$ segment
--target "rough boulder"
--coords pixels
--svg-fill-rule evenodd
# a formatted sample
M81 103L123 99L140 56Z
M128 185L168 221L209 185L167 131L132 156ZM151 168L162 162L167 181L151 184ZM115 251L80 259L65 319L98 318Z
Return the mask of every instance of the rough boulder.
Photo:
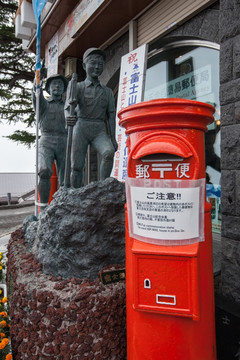
M74 277L94 279L102 268L111 264L117 264L124 265L125 257L125 225L124 218L125 188L123 184L112 178L105 179L107 180L92 183L80 189L68 189L63 187L59 189L50 205L44 212L40 214L39 221L31 223L26 229L25 236L28 242L29 249L33 252L43 267L44 273L65 278L70 278Z

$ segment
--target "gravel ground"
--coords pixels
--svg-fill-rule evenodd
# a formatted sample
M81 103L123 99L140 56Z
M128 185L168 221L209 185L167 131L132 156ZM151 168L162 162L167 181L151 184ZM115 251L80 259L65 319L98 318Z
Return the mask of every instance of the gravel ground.
M34 214L35 210L35 206L33 205L29 205L31 206L23 206L15 208L14 206L6 207L0 207L0 237L4 235L12 232L22 226L23 220L24 220L26 216Z

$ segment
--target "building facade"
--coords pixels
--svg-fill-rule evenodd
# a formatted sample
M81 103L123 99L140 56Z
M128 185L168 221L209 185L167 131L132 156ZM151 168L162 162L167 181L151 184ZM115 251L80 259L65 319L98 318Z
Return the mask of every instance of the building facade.
M240 283L238 279L240 271L240 208L238 204L240 197L240 66L239 58L240 48L240 24L239 20L240 4L239 0L221 0L217 1L201 0L154 0L113 0L53 0L47 2L42 14L42 30L41 55L45 60L49 71L61 73L70 79L72 72L77 72L79 80L83 80L85 75L82 69L82 57L85 50L90 47L99 47L106 51L106 60L105 69L101 81L112 89L116 98L118 92L121 57L143 44L148 44L148 56L144 100L169 97L187 98L211 103L215 108L215 121L209 128L206 138L206 165L207 181L210 186L208 195L213 207L212 216L215 236L221 236L222 254L222 294L240 304ZM15 18L16 36L23 38L23 46L29 51L35 52L36 42L34 19L30 25L23 19L31 17L31 0L22 0ZM89 149L86 173L86 181L98 180L98 166L97 155Z

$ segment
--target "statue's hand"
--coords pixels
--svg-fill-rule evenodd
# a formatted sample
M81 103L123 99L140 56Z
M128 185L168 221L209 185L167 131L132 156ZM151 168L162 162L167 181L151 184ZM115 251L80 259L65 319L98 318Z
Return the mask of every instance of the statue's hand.
M43 67L45 68L41 68L40 71L40 79L42 80L47 77L47 68Z
M42 64L42 66L40 70L40 79L43 80L45 78L47 78L47 68L45 66L45 59L43 59Z
M74 126L76 124L77 118L76 116L67 116L66 119L67 126Z
M112 143L114 147L115 153L117 151L118 147L118 143L117 143L115 138L113 138L112 141Z

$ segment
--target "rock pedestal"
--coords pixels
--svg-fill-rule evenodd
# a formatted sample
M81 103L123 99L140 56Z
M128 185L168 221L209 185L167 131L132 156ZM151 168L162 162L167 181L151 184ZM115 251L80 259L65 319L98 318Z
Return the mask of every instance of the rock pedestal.
M34 218L24 223L24 231L19 230L12 234L8 249L8 265L7 280L10 298L11 336L14 359L19 360L29 359L34 360L43 360L47 359L66 360L74 359L79 360L125 360L126 356L125 281L105 285L100 282L99 272L123 269L125 256L125 232L124 211L125 197L124 184L110 178L103 181L97 182L80 189L71 189L61 188L55 195L51 204L40 216L38 221Z
M64 360L74 359L79 360L126 360L126 340L125 333L126 329L125 308L125 285L124 281L113 284L103 285L97 277L93 282L88 279L65 279L51 275L45 275L42 271L42 267L33 254L28 252L27 245L21 230L17 230L11 237L8 248L8 266L7 279L9 291L11 326L10 330L14 360L45 360L49 359Z
M93 183L79 189L69 189L62 187L56 194L49 207L41 214L38 222L34 222L26 229L26 238L29 244L29 247L43 266L43 273L69 278L73 277L94 279L102 268L111 264L119 264L124 265L125 259L125 224L124 217L125 189L123 184L112 178Z

